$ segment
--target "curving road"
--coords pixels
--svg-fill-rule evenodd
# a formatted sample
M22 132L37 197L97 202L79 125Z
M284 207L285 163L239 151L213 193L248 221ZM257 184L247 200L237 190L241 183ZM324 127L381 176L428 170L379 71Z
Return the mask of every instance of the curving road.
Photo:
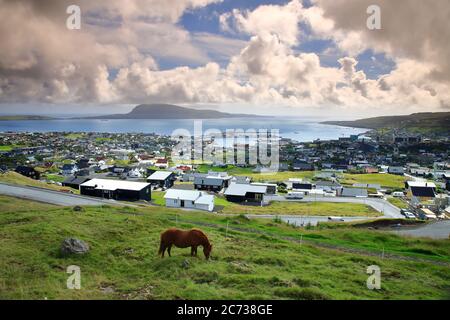
M83 196L71 194L35 187L21 186L0 183L0 194L25 199L58 205L63 206L84 206L113 205L124 205L113 200L99 199Z

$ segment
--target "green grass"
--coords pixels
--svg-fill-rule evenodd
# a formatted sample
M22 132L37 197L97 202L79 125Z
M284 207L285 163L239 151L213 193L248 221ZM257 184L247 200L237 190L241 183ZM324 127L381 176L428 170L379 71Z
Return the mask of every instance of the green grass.
M401 209L405 209L408 208L408 204L404 201L398 198L392 197L388 197L387 200L392 204L397 207Z
M16 148L26 147L23 145L18 145L14 144L12 145L0 145L0 151L7 151L7 152L12 150Z
M58 191L73 191L75 194L77 191L67 187L58 186L53 184L49 184L36 180L23 176L15 172L10 171L0 175L0 182L18 185L28 186L35 187L43 188Z
M51 180L57 182L62 182L67 179L66 178L66 177L60 175L52 174L46 174L45 177L46 179Z
M265 173L254 173L247 175L255 181L260 182L283 182L288 180L291 178L299 179L303 179L311 181L316 173L320 171L281 171L283 172Z
M70 133L65 136L66 139L75 140L79 139L84 138L85 135L82 133Z
M356 247L372 242L417 249L411 254L420 255L441 252L447 260L450 252L449 241L415 240L375 231L354 230L350 229L301 230L267 220L263 222L238 218L224 218L197 212L187 212L153 207L147 209L100 207L96 208L85 208L83 212L76 212L69 208L30 212L4 213L0 215L0 298L5 299L250 299L449 299L450 267L426 262L393 260L334 250L282 240L281 236L291 235L298 238L301 233L316 241L322 241L320 237L333 240L339 233L342 242L349 241ZM156 255L160 232L169 227L189 228L193 225L180 219L195 221L243 227L272 232L273 236L209 227L201 227L208 235L214 246L211 261L190 257L188 249L173 249L171 258L161 259ZM60 256L59 251L61 240L72 235L88 242L92 250L85 256ZM373 264L379 265L382 272L382 290L368 290L366 286L366 267ZM66 268L70 265L78 265L81 269L81 290L66 290L67 273ZM181 265L186 259L190 265L186 268ZM112 292L105 292L103 288L111 288ZM175 224L175 215L180 218Z
M404 176L396 175L389 174L378 173L374 174L344 174L344 178L339 181L344 184L351 185L355 183L376 184L380 184L382 187L398 189L404 188L404 182L408 179Z
M235 214L263 214L286 215L299 215L336 216L368 216L373 217L381 215L369 206L363 204L347 203L315 202L310 202L306 203L300 202L272 202L267 206L256 206L242 205L230 202L221 197L215 197L215 204L216 208L221 208L220 213Z
M11 212L34 211L39 210L43 210L54 209L57 207L52 205L28 200L25 200L7 196L0 195L0 213Z
M152 191L151 196L152 200L150 201L154 204L162 206L165 206L165 200L164 198L165 192L159 191Z

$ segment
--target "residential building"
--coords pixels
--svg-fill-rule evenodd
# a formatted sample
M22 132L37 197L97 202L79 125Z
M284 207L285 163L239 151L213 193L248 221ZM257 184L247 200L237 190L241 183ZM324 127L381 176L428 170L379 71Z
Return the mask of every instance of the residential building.
M166 193L164 197L165 201L167 207L186 208L199 209L197 210L214 211L214 195L209 195L203 192L194 190L189 190L169 189Z
M131 201L144 200L151 201L151 186L149 183L125 181L123 180L101 179L92 179L80 185L80 193L83 195L119 200Z
M256 204L261 204L259 205L265 204L264 197L267 193L267 187L265 186L249 184L237 184L233 183L225 190L224 194L227 200L231 202L243 203Z
M175 174L173 172L167 171L156 171L147 178L147 182L151 184L153 188L154 187L166 189L170 188L174 185L174 181L176 180Z
M32 179L39 180L40 178L40 172L39 172L32 167L24 166L17 166L15 170L15 172L16 172L24 176L28 177Z

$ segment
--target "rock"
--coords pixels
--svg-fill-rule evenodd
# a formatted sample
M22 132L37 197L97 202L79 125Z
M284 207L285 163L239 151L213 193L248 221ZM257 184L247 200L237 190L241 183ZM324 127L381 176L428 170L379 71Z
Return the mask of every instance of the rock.
M85 242L81 240L74 238L67 238L62 242L61 247L61 252L63 255L72 254L83 254L87 253L90 249L89 245Z
M75 206L74 208L73 206L73 211L78 212L84 211L82 210L84 209L80 206Z
M182 263L182 268L187 269L189 268L190 264L188 260L186 258Z

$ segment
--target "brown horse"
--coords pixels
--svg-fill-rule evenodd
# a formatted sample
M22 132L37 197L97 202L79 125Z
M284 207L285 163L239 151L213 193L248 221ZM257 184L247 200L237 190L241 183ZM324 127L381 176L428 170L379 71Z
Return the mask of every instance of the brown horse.
M206 259L209 259L212 247L206 235L201 231L197 229L192 229L188 231L173 228L167 230L161 234L160 248L158 253L163 257L166 249L170 257L171 255L171 248L174 244L176 247L183 248L191 247L191 256L197 255L197 246L203 246L203 251Z

